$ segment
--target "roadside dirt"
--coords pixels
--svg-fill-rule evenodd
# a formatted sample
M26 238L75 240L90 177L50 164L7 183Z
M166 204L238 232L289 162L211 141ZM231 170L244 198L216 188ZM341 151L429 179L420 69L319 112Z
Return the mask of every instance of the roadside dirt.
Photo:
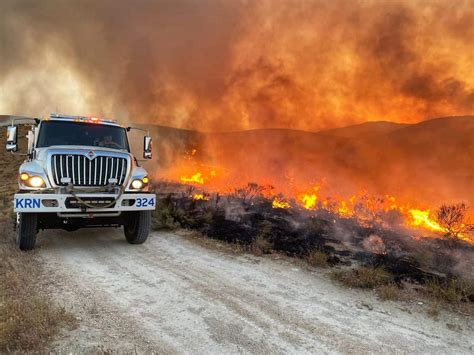
M322 273L304 270L286 261L245 255L237 256L205 248L181 236L170 233L154 233L143 246L131 246L126 243L120 230L103 229L74 232L46 231L39 235L38 250L35 256L44 266L45 273L43 287L62 305L79 318L80 326L73 331L65 331L52 345L51 352L85 352L102 351L176 353L440 353L473 353L474 325L472 319L442 312L437 321L427 316L424 304L404 304L379 301L369 292L348 289L334 283Z

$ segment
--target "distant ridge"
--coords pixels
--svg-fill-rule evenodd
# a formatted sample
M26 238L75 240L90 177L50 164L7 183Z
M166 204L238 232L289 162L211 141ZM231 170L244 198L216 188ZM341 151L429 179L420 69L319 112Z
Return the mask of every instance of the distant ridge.
M363 123L344 127L320 131L317 133L340 137L352 138L356 136L371 134L384 134L392 132L405 127L412 126L412 124L408 124L398 123L387 121L372 121Z

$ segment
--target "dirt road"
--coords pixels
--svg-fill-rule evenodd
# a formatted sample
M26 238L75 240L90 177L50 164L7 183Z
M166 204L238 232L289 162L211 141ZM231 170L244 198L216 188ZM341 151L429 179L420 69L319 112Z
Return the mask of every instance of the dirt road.
M335 284L319 272L310 272L285 261L249 256L235 256L202 247L187 239L170 233L154 233L142 247L125 244L121 231L103 229L71 233L54 231L42 232L39 237L37 257L45 265L45 288L62 304L72 311L81 321L78 329L67 331L53 344L53 350L78 352L104 350L179 353L399 353L472 353L474 334L472 321L445 314L437 322L423 314L423 304L404 305L379 301L369 292L350 290ZM447 327L447 322L457 325Z

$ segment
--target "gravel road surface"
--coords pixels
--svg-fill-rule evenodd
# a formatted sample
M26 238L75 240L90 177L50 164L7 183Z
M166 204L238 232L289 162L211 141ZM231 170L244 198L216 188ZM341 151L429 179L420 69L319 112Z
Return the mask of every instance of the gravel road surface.
M272 353L472 353L474 334L472 320L443 313L437 321L427 316L422 304L406 304L378 301L372 293L344 288L331 281L323 271L310 271L284 260L276 260L272 257L257 257L246 255L233 255L201 246L189 239L173 233L154 233L144 245L136 246L126 244L121 230L95 229L75 232L47 231L40 234L36 256L44 266L45 274L43 287L80 320L79 327L74 330L65 330L52 346L52 351L89 352L101 351L173 353Z

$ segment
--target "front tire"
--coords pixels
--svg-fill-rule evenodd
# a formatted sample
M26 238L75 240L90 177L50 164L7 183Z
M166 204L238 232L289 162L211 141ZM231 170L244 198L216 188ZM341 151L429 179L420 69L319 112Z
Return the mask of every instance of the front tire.
M130 212L128 216L124 225L124 232L127 242L131 244L141 244L145 242L148 237L151 225L151 211L140 211L136 212Z
M34 249L36 241L37 231L37 213L19 213L16 237L16 243L19 248L24 251L30 250Z

